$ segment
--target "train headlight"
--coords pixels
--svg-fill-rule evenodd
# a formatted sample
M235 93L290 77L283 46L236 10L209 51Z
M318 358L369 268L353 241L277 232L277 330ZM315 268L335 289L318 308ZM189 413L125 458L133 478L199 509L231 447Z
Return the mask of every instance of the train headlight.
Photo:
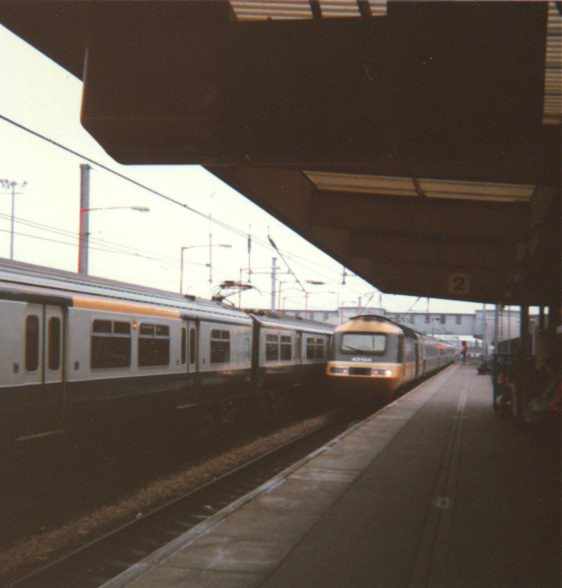
M339 367L331 367L330 369L330 373L335 374L339 374L343 375L348 373L348 369L347 368Z
M387 369L383 370L384 374L382 374L386 377L388 377L392 376L392 371L390 369Z
M388 369L377 369L372 371L372 375L374 375L384 377L391 377L392 375L392 370Z

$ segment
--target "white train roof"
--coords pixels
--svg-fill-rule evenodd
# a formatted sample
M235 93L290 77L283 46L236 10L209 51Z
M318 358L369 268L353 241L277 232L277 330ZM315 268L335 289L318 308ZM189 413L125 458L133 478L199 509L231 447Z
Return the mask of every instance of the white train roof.
M221 319L228 322L251 323L250 317L245 313L216 302L190 296L184 296L163 290L102 278L95 277L19 262L0 259L0 283L4 292L11 291L23 294L28 293L33 299L43 296L57 302L72 304L73 295L78 294L160 306L177 309L185 317Z
M263 326L273 328L286 328L318 334L332 334L335 330L334 326L330 324L293 317L277 316L261 311L247 311Z

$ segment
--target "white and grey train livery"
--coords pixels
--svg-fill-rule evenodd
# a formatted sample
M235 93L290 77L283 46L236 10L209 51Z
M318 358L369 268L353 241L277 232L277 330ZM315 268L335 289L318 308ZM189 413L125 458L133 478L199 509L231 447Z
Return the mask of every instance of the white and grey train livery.
M312 382L322 377L333 328L329 325L295 319L276 318L243 312L219 303L148 288L0 259L0 430L3 441L73 429L102 428L120 418L127 418L138 410L153 415L158 409L177 410L199 407L211 407L243 399L258 403L266 400L272 390Z

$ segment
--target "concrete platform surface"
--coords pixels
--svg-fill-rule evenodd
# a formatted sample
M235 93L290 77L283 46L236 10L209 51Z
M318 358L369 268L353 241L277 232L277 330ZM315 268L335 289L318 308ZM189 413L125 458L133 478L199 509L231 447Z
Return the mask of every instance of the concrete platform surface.
M390 588L447 587L478 588L552 588L560 586L560 437L543 430L524 431L492 414L490 378L477 375L474 368L455 364L292 467L110 581L101 588L248 588L325 587Z

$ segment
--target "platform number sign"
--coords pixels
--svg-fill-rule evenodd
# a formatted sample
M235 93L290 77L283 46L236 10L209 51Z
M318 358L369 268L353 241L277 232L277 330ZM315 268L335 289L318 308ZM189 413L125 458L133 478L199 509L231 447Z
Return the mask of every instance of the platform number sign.
M448 286L448 293L459 296L469 294L470 290L470 275L465 273L453 273L449 275Z

